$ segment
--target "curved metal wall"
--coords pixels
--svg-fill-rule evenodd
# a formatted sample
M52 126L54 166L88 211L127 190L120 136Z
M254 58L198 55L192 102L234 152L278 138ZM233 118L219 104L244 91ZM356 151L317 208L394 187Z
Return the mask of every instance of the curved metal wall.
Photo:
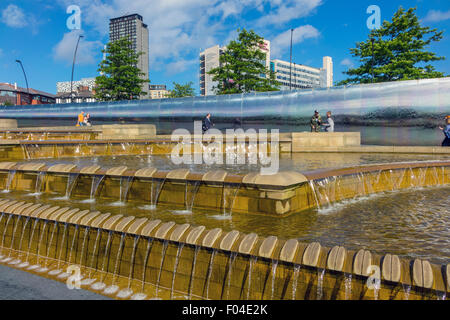
M405 108L412 109L419 113L436 114L450 111L450 78L393 82L387 83L338 87L322 89L257 93L170 99L144 100L74 104L33 105L25 106L0 106L0 118L32 119L37 118L54 119L61 118L76 118L77 114L82 110L89 113L99 119L166 119L197 118L202 117L209 112L213 114L215 118L256 118L260 119L281 118L297 118L310 117L315 109L319 110L322 114L330 110L336 115L361 115L384 108Z

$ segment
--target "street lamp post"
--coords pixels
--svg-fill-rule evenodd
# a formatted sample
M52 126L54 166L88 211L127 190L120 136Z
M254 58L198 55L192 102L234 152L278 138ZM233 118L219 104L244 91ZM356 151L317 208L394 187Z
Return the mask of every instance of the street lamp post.
M290 74L289 87L291 91L292 85L292 41L293 33L294 29L291 29L291 33L290 46Z
M85 36L81 35L79 35L76 46L74 54L72 69L71 78L71 82L70 97L70 101L72 104L73 92L72 88L73 86L73 80L74 68L76 57L76 55L79 43L81 38Z
M22 69L25 79L27 88L27 93L29 97L29 88L26 74L23 67L21 60L16 60L17 63L19 63Z

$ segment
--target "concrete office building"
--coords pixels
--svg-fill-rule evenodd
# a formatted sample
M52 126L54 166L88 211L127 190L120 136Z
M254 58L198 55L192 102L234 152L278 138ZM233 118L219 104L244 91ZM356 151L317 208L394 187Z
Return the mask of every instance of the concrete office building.
M220 56L226 51L226 47L220 47L219 45L215 45L215 46L208 48L201 52L199 60L200 64L200 93L202 96L209 95L214 95L216 94L213 88L217 86L217 82L213 81L213 76L206 73L213 69L220 66ZM270 66L270 41L264 39L264 44L260 46L260 50L266 54L266 59L264 62L264 64L268 70ZM265 77L265 74L260 76Z
M149 91L150 99L160 99L165 98L168 96L169 92L166 87L166 85L149 85Z
M115 41L123 37L127 37L132 43L132 48L136 53L143 52L143 54L139 56L137 67L145 74L141 77L147 81L149 78L149 35L148 26L143 23L143 17L138 14L132 14L110 19L110 22L109 26L110 30L109 36L111 41ZM148 83L144 83L142 89L147 94L141 95L141 99L149 99L149 90Z
M316 68L304 65L294 63L290 64L290 62L277 59L271 60L271 69L275 74L276 79L280 84L280 90L290 90L326 87L331 87L333 83L333 66L331 57L323 57L323 68Z

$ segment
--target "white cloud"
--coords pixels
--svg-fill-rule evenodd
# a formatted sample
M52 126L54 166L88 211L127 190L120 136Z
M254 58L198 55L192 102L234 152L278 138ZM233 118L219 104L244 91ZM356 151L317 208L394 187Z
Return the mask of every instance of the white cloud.
M311 14L314 9L321 4L322 0L181 0L168 0L160 1L138 0L80 0L76 2L81 9L82 26L98 32L103 36L107 36L109 29L109 19L115 17L127 14L139 13L149 28L149 50L150 70L160 70L170 64L170 72L176 72L176 66L182 66L185 61L198 60L199 51L216 44L225 45L224 41L231 31L237 29L238 23L233 24L233 19L239 20L245 11L256 13L256 17L246 22L245 26L248 30L262 23L267 27ZM65 8L73 3L73 0L58 0L59 4ZM270 10L268 15L264 15L264 9Z
M68 64L72 64L75 48L77 43L80 30L74 30L70 32L65 33L62 39L53 49L53 56L55 60L65 62ZM87 41L82 38L81 37L77 52L76 61L77 64L91 64L99 62L94 56L101 53L102 43L98 41Z
M167 64L165 68L166 72L167 75L171 75L183 72L193 65L197 64L198 60L197 59L187 60L181 59Z
M11 4L8 6L2 11L1 20L4 23L9 27L20 28L27 26L28 22L22 9L15 5Z
M355 65L354 64L350 59L346 58L342 60L340 64L341 65L351 68Z
M270 25L280 25L295 19L301 18L310 15L318 7L322 4L322 0L286 0L282 1L272 1L272 9L269 14L265 15L257 21L257 25L261 26Z
M300 43L307 39L319 38L320 32L314 27L310 25L304 25L294 29L292 37L292 41L293 45ZM271 55L275 57L281 55L283 51L290 47L291 30L287 30L282 33L276 36L271 42Z
M430 10L427 15L423 20L423 21L428 22L438 22L450 19L450 10L445 12L437 10Z

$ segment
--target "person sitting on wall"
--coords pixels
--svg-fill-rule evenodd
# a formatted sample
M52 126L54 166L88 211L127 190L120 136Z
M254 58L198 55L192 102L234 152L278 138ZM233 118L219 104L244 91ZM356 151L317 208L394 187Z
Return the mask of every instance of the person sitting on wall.
M439 126L439 129L442 130L445 136L444 140L443 140L442 144L443 148L445 146L450 146L450 115L448 115L445 117L446 123L446 127L444 128Z
M90 114L88 112L84 118L84 125L87 126L91 126L90 118Z
M214 125L211 120L210 118L211 116L209 112L203 120L202 123L202 132L203 134L209 130Z
M84 111L81 111L79 115L78 113L78 120L76 126L83 126L85 125L84 120Z
M311 119L311 123L310 121L311 127L311 132L318 132L320 131L320 127L322 123L322 121L319 113L316 109L312 118Z
M324 128L326 132L334 132L334 121L331 117L331 111L329 111L325 114L327 115L327 123L323 124Z

